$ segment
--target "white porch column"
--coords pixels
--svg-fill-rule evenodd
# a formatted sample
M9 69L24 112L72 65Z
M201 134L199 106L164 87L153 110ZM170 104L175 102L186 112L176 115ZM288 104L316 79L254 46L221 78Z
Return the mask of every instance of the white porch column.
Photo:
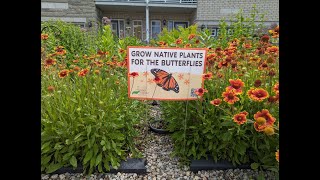
M149 0L146 0L146 40L148 44L149 42L149 9L148 4Z

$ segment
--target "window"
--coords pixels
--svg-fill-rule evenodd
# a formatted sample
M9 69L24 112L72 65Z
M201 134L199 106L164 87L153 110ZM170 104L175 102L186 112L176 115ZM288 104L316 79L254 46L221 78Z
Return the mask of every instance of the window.
M217 36L216 34L217 38L219 36L220 28L217 28Z
M152 20L151 23L151 37L154 39L156 39L158 35L161 31L161 24L160 20Z
M187 21L174 21L170 20L169 22L168 20L168 31L172 31L174 27L175 28L178 29L179 26L181 26L185 28L187 28L189 26L189 22Z
M212 28L212 34L211 34L214 38L217 34L217 29L216 28Z
M175 21L174 24L174 26L177 30L179 26L184 27L182 28L187 28L188 26L188 22L179 22Z
M173 26L174 22L172 21L168 21L168 31L172 31L173 30Z
M123 33L125 33L124 28L124 20L111 20L111 26L113 34L120 38L124 38L125 34Z
M138 39L142 39L142 20L134 20L133 23L133 35L137 37Z
M227 30L228 35L232 35L234 31L234 30L230 28L230 29Z
M80 28L84 28L85 27L85 23L83 22L70 22L73 24L80 27Z

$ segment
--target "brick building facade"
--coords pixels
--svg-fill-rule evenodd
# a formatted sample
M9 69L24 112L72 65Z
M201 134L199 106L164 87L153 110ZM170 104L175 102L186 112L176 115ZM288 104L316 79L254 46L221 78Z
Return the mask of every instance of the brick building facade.
M152 38L156 36L164 26L170 30L178 26L183 26L187 27L192 24L198 24L199 27L203 26L213 30L213 36L217 35L216 29L221 19L229 20L231 16L236 14L241 8L245 15L249 15L254 4L260 15L264 13L264 21L266 25L278 24L279 20L279 0L148 0L148 4L145 0L41 0L41 21L47 21L50 19L60 19L67 22L71 22L87 28L89 24L96 24L95 22L101 22L102 17L108 17L112 21L111 25L114 32L120 37L135 35L143 40L149 37ZM149 17L146 15L148 10Z

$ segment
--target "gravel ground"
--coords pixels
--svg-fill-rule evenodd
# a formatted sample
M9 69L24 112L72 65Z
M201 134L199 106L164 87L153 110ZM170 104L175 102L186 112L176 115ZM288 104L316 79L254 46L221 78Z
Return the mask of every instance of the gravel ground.
M80 174L72 174L68 173L57 175L59 174L47 175L42 173L42 179L45 180L102 180L125 180L129 179L150 180L201 180L242 180L257 179L258 171L249 170L241 169L217 170L198 171L197 173L192 172L188 171L188 167L178 168L178 158L170 158L170 154L173 150L173 146L169 135L160 135L149 131L146 135L145 140L145 148L143 153L147 160L147 174L125 173L109 174L111 173L98 174L98 173L87 176ZM272 172L265 172L265 179L270 180L274 180L275 178ZM158 110L158 107L154 107L151 111L153 117Z

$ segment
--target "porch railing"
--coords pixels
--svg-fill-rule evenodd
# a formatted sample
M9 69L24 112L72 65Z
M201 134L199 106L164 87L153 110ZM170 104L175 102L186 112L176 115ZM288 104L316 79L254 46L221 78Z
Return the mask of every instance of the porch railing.
M192 5L197 4L197 0L149 0L149 4L184 4L184 5L188 4ZM134 3L146 3L146 0L96 0L96 2L116 2L131 3L129 2Z

